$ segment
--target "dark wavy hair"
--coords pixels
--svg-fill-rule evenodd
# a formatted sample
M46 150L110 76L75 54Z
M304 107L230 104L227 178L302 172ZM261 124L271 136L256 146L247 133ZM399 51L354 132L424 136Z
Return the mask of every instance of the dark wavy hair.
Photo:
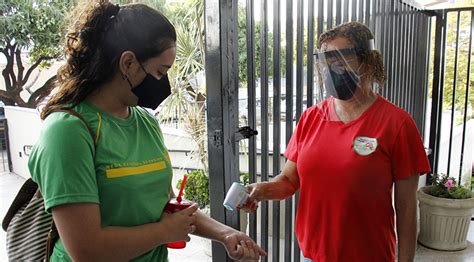
M349 22L340 25L327 31L320 35L317 47L319 50L323 44L338 37L343 37L349 40L349 42L353 45L360 63L365 63L373 68L373 72L371 72L371 80L376 82L381 86L386 82L386 76L382 56L380 52L376 50L370 50L368 44L369 40L374 39L373 34L367 26L358 22Z
M168 19L160 12L143 4L134 4L121 6L115 5L106 0L80 2L71 15L72 19L66 38L65 58L67 62L58 70L56 86L53 96L47 103L41 113L41 118L45 119L50 113L57 109L68 106L75 106L81 102L101 85L111 80L118 70L118 63L122 53L128 50L133 52L139 61L143 62L150 58L157 56L166 50L176 45L176 33L175 29Z

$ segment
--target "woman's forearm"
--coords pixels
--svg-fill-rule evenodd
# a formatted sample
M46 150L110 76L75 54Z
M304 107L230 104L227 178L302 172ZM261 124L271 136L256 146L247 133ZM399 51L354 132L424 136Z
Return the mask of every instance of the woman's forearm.
M298 185L295 185L288 177L283 174L280 174L272 180L267 182L263 182L260 184L262 193L259 201L264 200L282 200L292 196L298 189Z
M224 238L235 230L230 227L223 224L207 216L200 211L196 211L196 229L194 234L201 237L207 238L223 243Z

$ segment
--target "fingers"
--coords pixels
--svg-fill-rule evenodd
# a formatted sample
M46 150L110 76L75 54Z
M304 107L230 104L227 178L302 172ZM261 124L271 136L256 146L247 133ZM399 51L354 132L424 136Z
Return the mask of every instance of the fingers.
M249 202L245 203L245 205L241 207L238 208L248 213L252 213L256 211L258 208L258 203L255 199L253 202Z
M194 213L198 210L198 206L199 207L197 203L195 203L193 204L189 207L179 212L184 212L184 214L186 214L190 215Z
M262 250L254 241L250 240L246 240L245 242L243 239L237 247L237 252L242 255L238 259L239 262L243 262L258 261L260 257L261 256L265 256L268 254Z
M255 250L251 241L240 241L242 248L243 246L244 254L244 258L250 259L254 259L254 260L259 258L258 252Z

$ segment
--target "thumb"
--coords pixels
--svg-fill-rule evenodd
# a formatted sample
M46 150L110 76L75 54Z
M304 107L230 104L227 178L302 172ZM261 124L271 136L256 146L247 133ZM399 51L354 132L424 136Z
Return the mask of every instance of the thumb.
M247 186L247 189L249 193L249 197L248 198L247 203L251 203L257 200L257 183L255 183Z
M185 209L182 211L180 211L187 215L190 215L196 212L198 208L198 205L199 204L195 203L193 204L189 207Z

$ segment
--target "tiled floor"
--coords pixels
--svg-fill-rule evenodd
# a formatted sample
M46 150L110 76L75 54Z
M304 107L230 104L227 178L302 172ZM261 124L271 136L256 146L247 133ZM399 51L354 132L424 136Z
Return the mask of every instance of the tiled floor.
M468 248L462 251L454 252L444 252L432 250L421 246L418 246L415 261L424 262L474 262L474 222L471 222L470 231L468 236L469 244ZM213 259L206 254L207 245L202 238L192 236L192 240L188 243L186 249L178 250L169 249L169 262L180 261L209 262ZM0 218L2 219L10 204L24 180L22 177L8 173L0 173ZM5 248L5 240L6 234L0 229L0 262L8 261Z

